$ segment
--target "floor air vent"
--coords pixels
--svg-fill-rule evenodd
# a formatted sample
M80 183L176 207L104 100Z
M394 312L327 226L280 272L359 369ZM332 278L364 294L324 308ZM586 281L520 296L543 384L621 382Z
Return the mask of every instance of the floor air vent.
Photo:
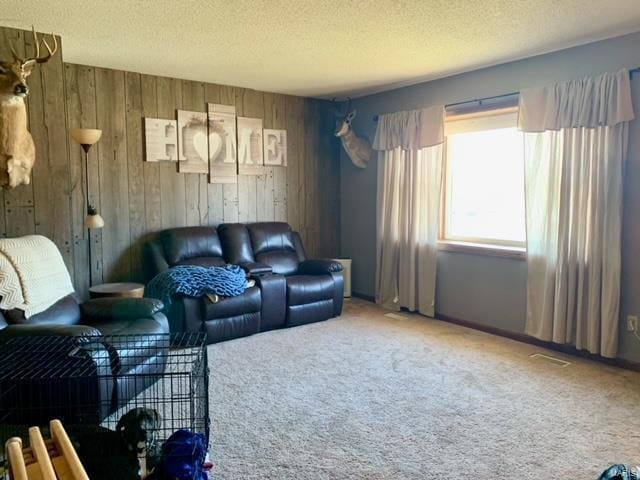
M538 353L530 355L530 358L548 363L553 364L559 367L564 368L572 364L567 361L549 355Z

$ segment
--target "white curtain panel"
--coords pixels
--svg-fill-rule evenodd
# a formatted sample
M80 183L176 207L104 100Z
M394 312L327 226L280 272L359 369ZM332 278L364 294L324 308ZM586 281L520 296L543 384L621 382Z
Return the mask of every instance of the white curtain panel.
M634 118L631 100L629 72L623 71L522 91L520 97L519 126L525 133L525 176L528 276L526 333L543 340L575 346L606 357L616 357L618 347L620 282L621 270L622 182L627 146L628 122Z
M394 113L380 116L373 146L379 151L377 213L377 239L376 302L387 308L397 310L403 307L431 316L435 313L436 260L442 178L444 127L444 105L426 109Z

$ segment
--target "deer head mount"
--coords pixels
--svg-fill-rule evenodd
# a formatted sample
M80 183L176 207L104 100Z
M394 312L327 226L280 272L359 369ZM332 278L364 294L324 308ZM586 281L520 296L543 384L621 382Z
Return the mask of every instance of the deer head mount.
M331 109L336 117L337 117L335 135L341 139L341 142L346 152L354 165L360 168L366 168L367 165L373 153L370 143L365 137L358 136L354 131L352 127L352 121L357 114L356 110L351 110L351 100L349 97L345 109L342 111L336 108ZM334 97L333 102L337 101Z
M55 55L58 49L57 39L53 33L53 48L44 40L40 40L34 28L33 35L35 53L33 57L23 58L11 47L13 58L10 62L0 60L0 186L13 188L22 184L29 184L31 180L31 173L35 160L35 146L32 138L27 128L27 116L25 99L29 93L27 81L37 64L46 63ZM41 43L48 52L41 56Z

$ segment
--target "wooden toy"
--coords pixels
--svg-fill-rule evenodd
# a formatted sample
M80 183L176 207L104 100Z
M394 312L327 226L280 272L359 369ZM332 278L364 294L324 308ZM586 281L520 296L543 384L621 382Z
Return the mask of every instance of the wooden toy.
M50 425L51 439L44 440L38 427L30 427L29 432L30 447L23 447L22 438L14 437L8 440L5 445L6 456L9 467L9 479L14 480L89 480L89 479L68 436L59 420L51 420Z

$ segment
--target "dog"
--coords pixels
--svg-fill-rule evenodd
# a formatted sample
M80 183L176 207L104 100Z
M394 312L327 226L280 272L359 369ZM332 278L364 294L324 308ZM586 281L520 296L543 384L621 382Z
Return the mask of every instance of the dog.
M73 442L77 452L91 480L145 480L159 462L161 450L158 436L161 425L161 418L157 411L149 408L135 408L123 415L118 422L115 431L107 428L95 425L70 425L67 430Z
M116 432L120 435L121 442L127 452L136 456L140 465L139 477L144 480L153 470L159 461L160 455L160 444L158 438L158 433L161 426L161 417L156 410L147 408L140 407L131 410L121 417L116 426Z

